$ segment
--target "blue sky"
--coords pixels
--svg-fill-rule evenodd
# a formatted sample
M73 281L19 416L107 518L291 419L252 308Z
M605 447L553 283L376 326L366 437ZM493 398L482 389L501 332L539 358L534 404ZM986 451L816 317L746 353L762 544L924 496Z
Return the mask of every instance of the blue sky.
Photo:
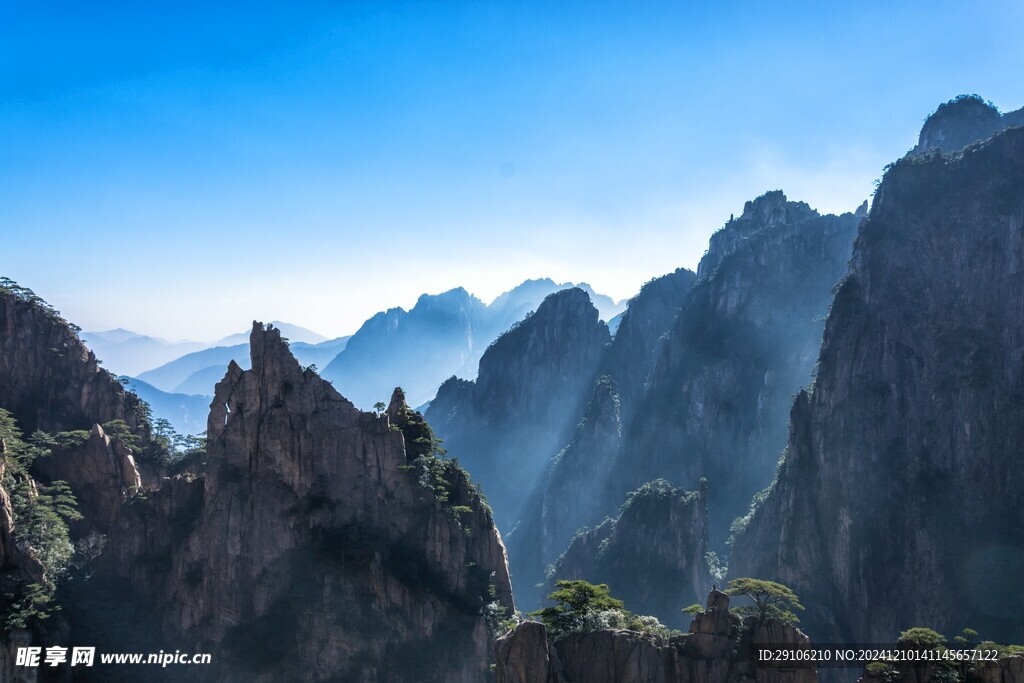
M884 165L912 147L923 118L941 102L961 93L979 93L1007 111L1024 105L1020 82L1024 6L1017 2L549 3L108 3L0 2L0 272L32 288L85 329L128 328L169 338L213 339L246 328L253 318L287 320L333 336L350 332L375 311L460 285L488 300L529 276L588 282L616 298L631 296L645 280L680 266L695 267L711 233L752 197L777 187L823 211L851 210L869 196Z

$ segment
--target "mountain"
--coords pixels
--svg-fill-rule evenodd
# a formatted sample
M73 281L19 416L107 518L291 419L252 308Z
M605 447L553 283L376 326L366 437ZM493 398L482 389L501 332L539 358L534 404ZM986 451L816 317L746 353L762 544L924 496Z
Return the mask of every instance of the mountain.
M251 371L230 363L213 396L206 449L149 476L141 476L135 462L156 467L143 404L95 360L71 326L29 291L5 280L0 285L0 587L5 598L0 605L0 679L21 680L12 655L17 646L87 641L102 652L123 648L143 652L185 650L211 653L212 665L190 670L189 681L266 681L290 679L300 670L303 680L447 680L472 682L488 680L492 628L514 608L504 548L486 504L458 464L438 457L431 429L397 389L384 413L363 413L294 357L278 330L255 323L249 344ZM138 680L138 672L99 663L75 675L85 681ZM145 680L182 680L181 670L152 667ZM72 518L73 494L83 518Z
M614 594L637 613L653 615L668 627L683 627L691 620L681 611L701 598L709 581L705 555L707 551L707 507L706 488L691 493L675 488L663 480L655 480L629 494L616 517L607 519L593 528L580 529L552 568L545 592L555 591L555 579L584 579L594 583L608 583L614 590Z
M948 634L966 626L997 642L1022 642L1024 606L1018 584L1024 569L1024 388L1021 350L1024 346L1024 130L1014 128L952 154L909 155L888 169L857 240L849 274L836 292L825 330L814 386L798 395L792 408L787 449L771 488L757 502L736 540L729 569L731 575L752 575L786 582L810 605L803 622L822 639L886 643L905 627L928 626Z
M709 550L723 551L731 522L746 512L752 495L771 481L777 459L786 441L786 417L791 396L810 381L832 288L845 272L860 215L822 216L802 202L792 202L776 190L745 204L744 212L714 234L696 275L683 269L649 282L629 304L616 335L600 365L600 380L591 388L575 428L530 496L523 520L508 536L511 564L522 605L536 605L542 593L533 590L581 527L593 527L616 515L629 492L660 478L691 491L707 478ZM638 568L655 560L638 551L622 561ZM620 583L618 590L640 590Z
M209 348L187 354L164 365L142 373L135 378L166 392L183 393L201 393L212 394L213 384L209 385L205 392L183 392L180 387L195 373L212 368L218 368L222 371L217 376L222 378L222 372L232 360L244 364L248 361L248 344L239 344L234 346L221 346Z
M976 95L962 95L939 106L935 112L928 117L920 133L918 143L910 153L914 155L920 155L935 151L949 152L959 150L973 142L985 139L997 132L1007 128L1024 125L1024 108L1003 114L993 105Z
M23 680L24 668L14 668L15 641L22 646L59 639L66 623L53 609L61 578L74 570L71 564L76 542L88 534L95 538L108 533L121 507L143 486L139 468L150 454L152 444L144 405L106 370L82 342L75 329L30 290L4 278L0 280L0 596L0 680Z
M451 455L458 458L483 486L502 526L516 522L528 492L552 455L566 438L579 412L581 400L591 383L611 335L585 291L574 287L550 294L535 311L491 344L481 357L476 381L449 378L439 389L426 414Z
M403 386L412 405L424 405L433 398L440 384L452 375L467 379L475 377L482 354L495 339L535 309L549 294L574 287L571 283L557 284L550 279L526 280L487 305L461 287L438 295L422 295L412 309L392 308L372 316L353 336L345 350L323 368L323 375L360 406L367 408L386 397L393 386ZM613 316L623 307L604 295L594 294L595 299L606 309L601 315Z
M598 311L602 320L609 322L625 309L625 302L616 302L608 296L595 292L589 284L584 283L574 284L570 282L558 284L549 278L543 278L525 281L511 290L496 297L488 306L490 314L504 322L496 324L502 332L514 322L522 319L528 313L536 308L540 301L556 291L577 287L585 291Z
M196 676L209 681L271 681L294 678L296 670L308 681L351 680L399 681L414 680L484 681L488 674L490 636L482 608L490 602L499 615L513 608L504 549L489 511L464 472L453 463L434 457L430 428L396 390L384 413L362 413L312 370L302 368L277 330L255 323L250 341L251 371L232 362L217 387L209 419L205 469L165 480L159 489L122 510L117 529L111 533L88 595L77 595L70 637L148 650L173 647L213 653L213 663Z
M206 420L212 396L164 392L138 379L129 379L127 387L150 406L154 420L161 418L167 419L179 434L198 434L206 431Z
M273 320L270 324L281 331L282 335L292 343L300 342L312 346L330 341L327 337L306 328L296 325ZM249 339L249 332L247 331L227 336L215 342L209 346L233 346L247 344Z
M121 375L134 375L169 362L186 354L202 349L205 345L201 343L188 341L174 343L150 336L142 335L121 328L104 332L82 332L81 338L97 356L108 370Z

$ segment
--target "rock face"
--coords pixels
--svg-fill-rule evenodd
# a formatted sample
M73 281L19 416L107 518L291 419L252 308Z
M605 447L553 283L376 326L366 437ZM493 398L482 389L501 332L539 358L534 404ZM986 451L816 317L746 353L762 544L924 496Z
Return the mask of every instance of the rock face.
M661 480L650 483L629 495L618 517L606 521L594 528L581 530L555 564L553 576L559 579L584 579L594 583L608 583L614 594L634 612L656 616L664 624L675 627L685 620L681 610L699 599L709 581L705 560L707 548L707 512L706 489L702 488L697 492L684 492ZM547 592L554 590L553 581L549 581Z
M688 634L667 638L617 630L572 634L552 644L548 643L544 625L527 621L495 641L497 683L690 683L696 681L703 683L816 683L816 670L807 666L788 668L757 668L749 659L748 652L752 642L805 646L809 645L809 639L795 628L771 621L759 625L754 619L747 622L741 631L739 618L728 614L728 596L715 592L708 598L708 610L697 615Z
M1024 445L1024 219L1024 130L1011 129L955 155L907 157L889 168L858 238L850 273L838 290L826 326L814 391L800 393L792 409L788 451L772 489L737 540L729 574L779 580L793 587L809 607L804 622L824 639L866 642L890 642L901 629L921 625L947 632L968 626L999 642L1024 641L1024 602L1016 582L1024 569L1024 468L1020 467Z
M152 630L164 641L216 653L202 680L272 681L301 675L303 680L387 681L422 680L481 681L487 673L490 639L481 608L494 601L502 612L513 607L504 549L488 510L461 469L430 455L430 429L397 392L387 413L362 413L311 370L302 370L278 332L255 323L250 342L252 369L245 372L233 363L217 387L209 418L205 478L176 476L145 500L133 502L119 520L103 559L102 578L110 586L130 586L140 604L161 617ZM125 634L95 632L96 624L80 622L95 638L116 640Z
M743 214L712 236L711 247L699 266L697 282L661 348L635 419L624 428L623 447L612 475L625 492L659 476L685 488L695 488L702 476L708 479L711 547L722 550L731 522L746 511L752 495L771 481L776 462L786 442L786 418L793 393L810 382L832 288L844 274L861 214L820 215L803 203L789 202L781 192L770 192L746 204Z
M582 528L555 563L552 577L559 579L584 579L592 583L604 583L635 612L655 615L665 626L676 627L690 619L682 614L682 608L697 601L709 583L705 554L708 550L708 491L702 487L696 492L685 492L662 479L642 485L630 495L617 517L606 520L592 529ZM548 593L554 590L554 579L548 582Z
M623 426L631 423L641 398L646 390L660 343L687 301L696 276L691 271L680 269L646 284L628 304L616 334L600 363L599 380L593 387L582 416L566 445L559 443L547 472L531 494L522 520L508 539L513 573L517 578L520 601L531 605L539 602L538 584L543 585L545 569L561 554L580 527L599 524L606 516L615 514L625 495L612 473L621 448Z
M629 491L661 477L680 487L697 488L702 477L708 477L710 547L722 551L732 521L746 512L752 495L771 481L778 457L786 443L786 418L792 395L809 382L833 285L843 276L862 213L822 216L801 202L789 202L781 192L771 192L746 204L743 214L716 233L696 275L682 270L653 282L632 300L600 372L609 376L597 384L574 436L554 460L544 480L533 493L527 516L509 538L512 565L523 604L533 604L540 596L530 591L580 527L596 525L616 512Z
M938 150L948 152L959 150L973 142L985 139L1006 128L1024 125L1024 108L1001 115L997 108L976 95L970 96L961 96L939 106L937 110L928 117L921 131L918 143L911 153L918 155Z
M123 420L138 434L145 435L148 428L138 411L138 402L107 371L100 368L94 355L84 345L66 321L27 289L0 283L0 405L14 415L23 433L27 435L38 429L51 432L90 428L95 423Z
M500 525L510 526L519 518L526 496L554 453L568 440L569 430L579 414L582 398L593 382L600 361L611 336L585 291L574 287L548 296L533 314L495 341L481 357L477 379L473 382L453 378L442 384L426 415L445 442L445 447L467 467L481 484L497 513Z
M111 439L99 424L94 424L85 445L65 451L56 450L52 455L38 459L33 465L33 473L47 481L59 480L73 483L72 487L80 508L85 513L84 528L105 531L112 525L118 514L122 504L142 488L142 481L132 452L118 439Z

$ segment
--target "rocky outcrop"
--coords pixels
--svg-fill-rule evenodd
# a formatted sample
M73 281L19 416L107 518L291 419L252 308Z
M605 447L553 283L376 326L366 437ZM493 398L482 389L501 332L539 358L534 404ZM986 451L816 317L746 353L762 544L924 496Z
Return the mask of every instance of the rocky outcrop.
M80 526L84 529L106 531L113 523L123 503L141 489L142 482L132 451L119 439L111 439L99 424L94 424L84 445L65 450L55 449L50 455L37 459L33 465L33 474L47 482L59 480L70 482L81 511L85 516Z
M548 584L548 592L553 591L555 579L584 579L593 583L607 583L615 594L637 613L653 615L670 628L684 624L683 608L697 601L710 582L705 559L707 548L707 510L706 489L702 486L698 492L686 492L660 480L648 484L630 494L616 518L607 520L594 528L580 530L554 565Z
M441 386L426 415L452 455L458 458L482 485L502 526L511 527L523 512L526 492L530 491L554 454L568 441L570 430L579 415L583 398L593 384L598 366L611 336L585 291L575 288L556 292L545 299L536 312L496 340L481 357L477 380L470 382L453 378Z
M148 426L140 414L137 398L127 392L112 375L100 367L95 357L80 340L75 329L30 291L7 281L0 281L0 405L14 415L23 433L31 434L37 429L49 432L88 429L94 424L123 419L138 435L148 435Z
M737 540L730 565L732 576L757 576L787 583L810 605L803 621L826 641L886 642L902 629L923 624L946 632L969 626L1000 642L1024 641L1023 604L1017 581L1024 568L1024 473L1019 455L1024 451L1024 355L1024 130L1010 129L957 154L905 158L888 169L858 238L850 274L838 289L827 321L814 391L800 393L792 408L788 450L774 485Z
M271 681L291 678L300 670L304 680L387 681L421 680L481 681L487 674L490 638L481 609L493 601L501 612L513 607L504 549L490 513L466 475L455 464L434 457L429 426L396 395L388 412L362 413L317 374L298 365L278 331L255 324L251 338L252 370L244 371L233 363L217 387L209 418L205 478L178 475L144 500L133 501L121 516L104 555L100 580L116 586L157 617L151 627L165 649L172 643L214 653L214 665L199 674L203 680ZM124 633L95 631L101 624L78 622L94 638L118 641Z
M753 617L743 623L728 612L729 597L716 591L709 596L707 610L697 615L688 634L664 637L619 630L571 634L552 644L548 643L544 625L526 622L499 638L495 645L497 682L502 683L684 683L817 683L817 673L808 665L789 668L755 666L750 657L751 645L765 643L802 647L809 646L809 639L796 628L772 621L761 624Z
M974 142L983 140L1002 130L1012 127L1024 125L1024 108L1003 114L993 105L976 95L962 95L939 106L936 111L927 118L920 133L918 143L910 153L916 155L926 154L933 151L954 152Z

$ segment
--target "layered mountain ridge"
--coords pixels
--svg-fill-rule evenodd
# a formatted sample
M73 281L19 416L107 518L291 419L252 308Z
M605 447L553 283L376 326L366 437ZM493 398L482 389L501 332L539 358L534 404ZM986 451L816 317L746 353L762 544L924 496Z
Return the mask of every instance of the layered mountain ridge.
M925 624L946 631L966 626L1004 642L1024 639L1014 579L1024 570L1024 541L1019 520L1024 507L1024 481L1020 465L1024 331L1024 130L1013 128L955 154L911 155L890 167L858 237L850 273L837 292L826 327L814 390L800 393L793 407L788 449L773 486L736 541L729 574L761 576L786 582L817 607L805 620L819 637L880 642L909 626Z

